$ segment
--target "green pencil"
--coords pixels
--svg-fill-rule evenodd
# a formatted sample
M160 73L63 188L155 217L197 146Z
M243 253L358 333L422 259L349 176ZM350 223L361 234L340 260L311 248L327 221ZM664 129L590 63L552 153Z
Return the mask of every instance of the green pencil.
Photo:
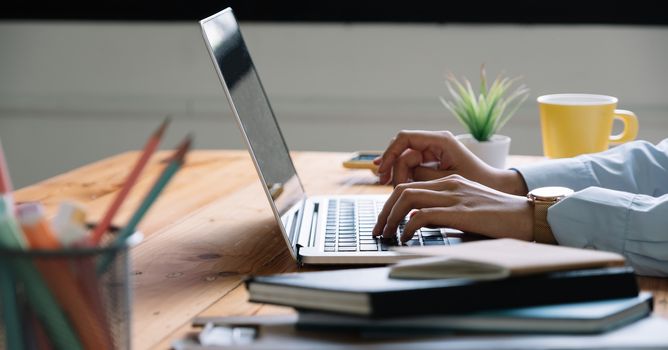
M0 264L0 311L5 330L5 344L0 344L0 346L4 345L8 349L23 349L23 340L21 330L21 317L19 313L18 302L16 296L16 285L10 269L5 265L3 260Z
M14 272L14 276L25 285L24 290L32 309L43 323L46 331L54 346L58 349L82 349L82 346L67 319L36 268L32 263L24 258L9 258L9 267ZM8 211L6 201L0 199L0 246L9 249L23 249L22 234L13 216Z
M129 221L117 236L113 244L119 246L123 244L135 231L137 226L150 207L160 194L169 181L180 168L184 162L185 156L191 145L193 139L189 134L182 142L170 159L169 163L144 199ZM97 264L97 274L100 275L107 271L115 256L115 253L108 253L100 257Z

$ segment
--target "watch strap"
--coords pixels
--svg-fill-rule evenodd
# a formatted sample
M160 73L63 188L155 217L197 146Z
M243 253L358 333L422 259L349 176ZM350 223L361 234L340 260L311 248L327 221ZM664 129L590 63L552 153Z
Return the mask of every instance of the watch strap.
M533 202L534 206L534 240L538 243L551 244L555 245L558 244L554 236L547 220L547 216L549 207L556 203L551 201L549 202L536 200Z

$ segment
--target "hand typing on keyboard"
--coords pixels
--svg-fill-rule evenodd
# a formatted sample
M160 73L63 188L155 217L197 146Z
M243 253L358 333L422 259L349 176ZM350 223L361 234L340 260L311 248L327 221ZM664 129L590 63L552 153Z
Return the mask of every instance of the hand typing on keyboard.
M510 237L530 241L533 237L533 211L531 205L526 197L513 195L501 192L457 175L452 175L437 180L399 184L385 203L378 217L377 222L372 231L374 237L381 236L390 239L395 237L405 218L411 211L415 210L403 228L400 238L400 242L409 242L417 230L423 227L450 227L464 231L477 233L492 237Z
M398 133L393 139L381 157L374 160L375 164L379 166L378 170L380 184L386 184L391 183L395 186L405 182L432 180L456 174L503 192L519 195L526 195L528 191L523 179L516 171L508 169L497 169L488 165L475 156L448 131L437 131L405 130Z

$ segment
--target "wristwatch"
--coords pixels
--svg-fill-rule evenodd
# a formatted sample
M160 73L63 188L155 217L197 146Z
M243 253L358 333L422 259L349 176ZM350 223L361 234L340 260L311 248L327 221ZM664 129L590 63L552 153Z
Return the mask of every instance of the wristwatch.
M534 224L533 228L534 234L534 240L539 243L553 244L557 244L553 234L547 221L548 208L563 199L575 192L572 189L564 187L552 186L550 187L543 187L537 188L529 192L527 196L534 208Z

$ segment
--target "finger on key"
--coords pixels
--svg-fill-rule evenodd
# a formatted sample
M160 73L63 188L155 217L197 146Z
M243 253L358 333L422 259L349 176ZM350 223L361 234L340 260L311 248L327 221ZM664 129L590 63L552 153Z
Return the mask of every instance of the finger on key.
M386 201L378 216L376 223L372 231L372 236L378 236L382 234L382 231L385 226L386 220L393 206L397 199L406 188L409 188L407 183L396 187Z
M396 235L396 231L400 223L401 223L411 210L418 209L436 207L444 205L440 202L447 202L444 198L444 194L434 190L419 188L409 188L404 190L396 201L387 218L385 226L383 230L383 237L389 237Z
M372 236L378 236L382 234L387 222L387 218L390 214L391 211L397 200L405 190L411 188L440 190L444 185L437 180L432 181L417 182L402 184L398 185L386 201L381 211L378 216L376 224L372 232Z
M400 242L406 242L411 239L417 230L423 227L447 226L448 208L423 208L412 212L410 218L406 224L400 238Z

